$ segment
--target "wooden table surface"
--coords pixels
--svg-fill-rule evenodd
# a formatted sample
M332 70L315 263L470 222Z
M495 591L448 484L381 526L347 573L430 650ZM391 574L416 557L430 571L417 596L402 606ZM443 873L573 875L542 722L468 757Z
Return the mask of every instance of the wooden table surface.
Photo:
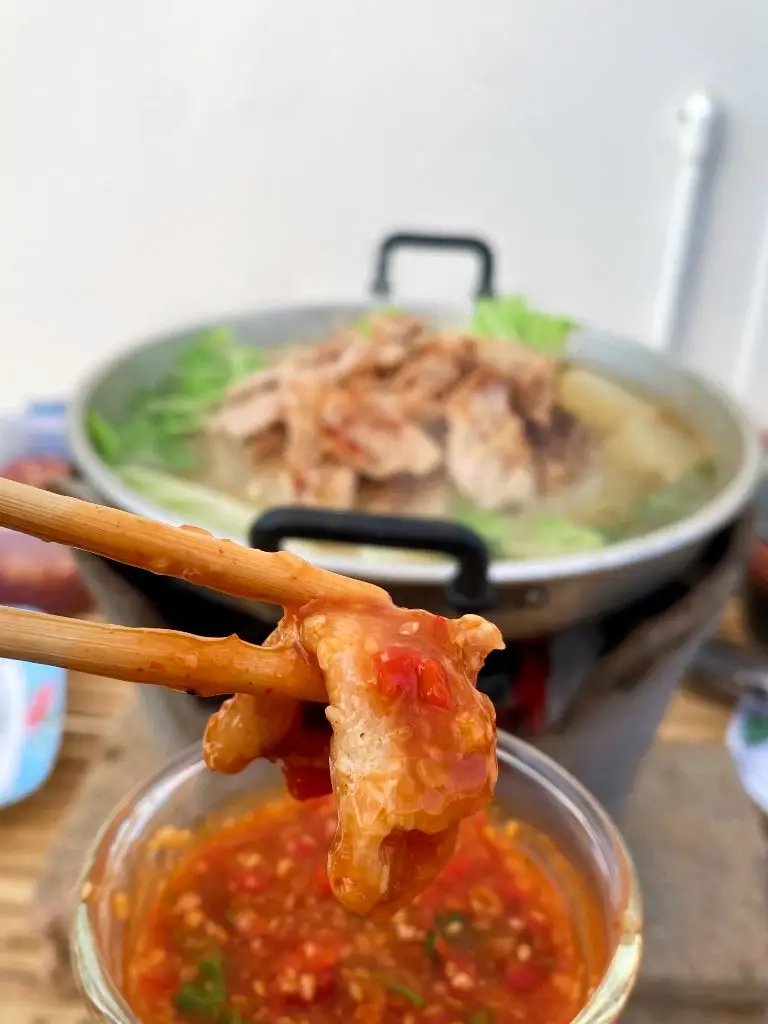
M109 736L111 723L130 696L131 685L73 673L70 683L66 730L59 760L50 781L34 797L15 807L0 812L0 1020L13 1024L87 1024L88 1019L78 999L58 994L50 981L51 953L28 918L37 878L62 820L89 765ZM660 729L659 741L693 742L722 738L729 717L726 710L684 691L675 698Z

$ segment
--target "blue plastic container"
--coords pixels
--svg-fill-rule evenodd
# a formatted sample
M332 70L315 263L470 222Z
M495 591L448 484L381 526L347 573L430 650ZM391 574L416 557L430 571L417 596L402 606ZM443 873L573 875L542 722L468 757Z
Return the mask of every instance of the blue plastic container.
M60 748L66 704L67 673L62 669L0 658L0 807L11 805L28 797L43 785L53 769Z
M0 658L0 808L22 801L40 788L52 772L60 748L66 705L67 676L65 670ZM22 413L0 417L0 471L15 459L67 458L64 420L65 406L58 402L31 403ZM42 585L47 592L66 570L58 565L62 555L55 547L9 530L0 530L0 558L6 574L0 574L0 598L12 604L15 599L9 595L24 589L22 583L28 578L30 592ZM38 573L42 584L35 584L34 572Z

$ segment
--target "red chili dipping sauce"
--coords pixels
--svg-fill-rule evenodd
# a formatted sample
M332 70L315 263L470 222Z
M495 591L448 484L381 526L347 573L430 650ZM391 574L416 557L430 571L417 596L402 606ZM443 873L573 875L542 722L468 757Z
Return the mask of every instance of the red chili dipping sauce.
M569 1024L586 1001L589 983L587 966L564 901L553 881L516 841L514 824L494 825L484 812L464 822L458 851L435 883L389 921L374 921L347 913L332 896L326 872L327 848L337 825L331 797L300 803L283 796L201 834L163 878L141 921L126 964L126 998L142 1024L321 1024L338 1021L350 1024L493 1024Z

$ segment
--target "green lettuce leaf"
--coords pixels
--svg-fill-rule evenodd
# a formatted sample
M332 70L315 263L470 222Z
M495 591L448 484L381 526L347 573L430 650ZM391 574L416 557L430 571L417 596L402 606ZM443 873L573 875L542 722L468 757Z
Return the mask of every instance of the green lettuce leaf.
M495 299L483 298L476 301L469 331L477 336L500 340L515 340L545 355L556 356L564 353L569 335L580 326L576 321L560 316L552 316L531 308L522 296L517 295Z
M458 500L454 502L455 518L477 532L485 541L492 555L497 558L524 559L536 559L600 549L605 546L606 540L600 531L555 514L522 515L492 511L479 508L464 500Z
M208 412L218 404L232 385L266 364L264 352L257 348L238 344L230 328L218 327L199 332L178 355L171 372L151 387L137 392L124 416L111 422L93 409L86 413L86 425L91 442L104 460L111 466L138 463L178 472L194 469L194 455L190 441L200 429Z
M572 554L599 549L605 546L605 541L601 533L591 527L573 521L563 516L555 515L539 515L526 519L521 517L510 529L504 541L504 551L507 557L518 559L533 559Z
M188 522L203 524L217 534L239 538L245 537L249 527L258 512L257 508L230 496L151 467L139 464L132 464L118 469L119 477L132 489L144 495L158 505L185 518Z
M613 522L601 526L600 531L607 542L616 542L657 530L682 519L695 512L714 491L717 481L717 467L713 459L703 458L678 480L672 484L650 491L641 498L629 504L623 514Z
M86 415L86 428L91 442L107 464L113 466L119 463L121 457L122 445L119 431L95 410L87 410Z

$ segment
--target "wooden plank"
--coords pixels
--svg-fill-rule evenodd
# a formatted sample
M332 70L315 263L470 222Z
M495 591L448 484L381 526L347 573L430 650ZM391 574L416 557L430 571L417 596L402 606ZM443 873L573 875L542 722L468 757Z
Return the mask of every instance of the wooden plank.
M109 680L98 680L89 682L86 677L81 677L82 681L80 685L70 684L67 705L68 714L75 716L85 716L110 720L119 702L128 698L131 684Z
M32 877L8 877L3 874L0 878L0 918L4 908L9 907L13 908L30 906L35 890L36 879Z
M64 735L59 757L62 762L71 761L83 764L83 771L93 759L102 752L106 737L100 734L91 732L86 733L67 730Z
M659 729L658 739L662 742L692 742L723 741L731 713L726 707L710 702L698 695L682 691L675 698Z
M61 821L61 815L57 814L53 821L34 821L24 827L23 842L40 849L47 848L56 837ZM0 823L0 845L17 841L19 834L19 825Z
M0 968L1 970L4 954L9 950L34 947L38 951L42 950L45 944L41 936L34 932L29 907L24 906L20 907L3 907L0 919Z
M40 979L41 975L41 955L42 943L38 943L37 947L20 948L10 942L5 945L3 952L3 963L0 969L0 981L5 977Z
M17 874L29 874L36 876L45 858L45 851L40 848L39 842L30 840L26 834L22 834L21 840L26 841L26 845L20 847L16 845L0 848L0 874L9 876Z
M38 822L49 816L60 817L62 809L62 797L72 795L84 774L82 770L72 771L71 765L62 764L57 767L56 772L44 787L26 801L9 808L3 812L1 824L4 828L14 824L20 827L26 827L28 815Z
M22 957L26 955L34 955L38 970L41 962L40 958L44 951L45 943L40 936L29 933L28 921L26 931L8 926L4 920L0 926L0 935L2 939L4 955Z
M88 736L94 736L102 738L108 738L112 731L112 720L111 716L85 714L68 712L65 718L64 727L67 733L73 733Z
M71 992L57 989L54 950L29 918L38 878L48 859L50 849L90 766L103 750L113 731L116 716L131 694L131 685L72 674L69 680L68 705L60 754L55 771L43 789L22 804L4 810L0 816L0 997L2 1001L0 1020L15 1024L89 1024L90 1020L81 1001L72 997Z
M22 986L10 999L3 998L3 1019L10 1024L93 1024L93 1019L88 1015L80 1002L70 1000L60 1001L50 996L41 998L34 990L27 992Z

